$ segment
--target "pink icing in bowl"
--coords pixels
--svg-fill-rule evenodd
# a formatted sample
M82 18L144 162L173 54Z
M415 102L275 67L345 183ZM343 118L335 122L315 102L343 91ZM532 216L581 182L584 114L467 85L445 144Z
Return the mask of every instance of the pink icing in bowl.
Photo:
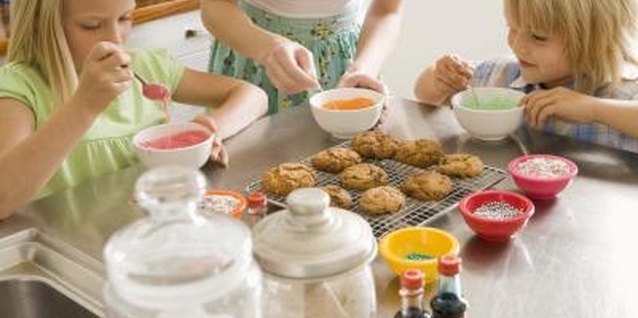
M202 142L209 138L210 134L202 131L194 130L192 131L185 131L181 132L171 135L150 140L143 143L144 146L151 149L166 150L188 147L193 146Z
M191 122L175 123L163 124L149 127L136 134L133 138L133 143L139 158L142 163L149 168L166 165L178 165L196 169L204 165L209 159L212 151L214 135L209 129L199 124Z

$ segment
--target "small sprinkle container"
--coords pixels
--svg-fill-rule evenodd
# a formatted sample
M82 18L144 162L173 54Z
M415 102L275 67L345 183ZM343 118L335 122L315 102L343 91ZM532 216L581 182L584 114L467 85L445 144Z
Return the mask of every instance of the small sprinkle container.
M560 156L543 154L533 154L531 155L526 155L516 158L509 163L508 170L513 180L519 188L525 191L526 196L536 200L553 199L571 183L573 178L577 175L578 169L577 165L568 159Z
M226 214L238 219L241 219L243 215L243 211L246 209L247 203L246 199L240 194L232 191L218 190L211 190L206 192L202 200L199 204L199 209L201 213L205 215L216 214Z
M467 225L481 238L488 241L506 241L525 226L535 210L534 204L528 198L515 192L499 190L489 190L487 191L475 192L464 198L459 204L459 209Z

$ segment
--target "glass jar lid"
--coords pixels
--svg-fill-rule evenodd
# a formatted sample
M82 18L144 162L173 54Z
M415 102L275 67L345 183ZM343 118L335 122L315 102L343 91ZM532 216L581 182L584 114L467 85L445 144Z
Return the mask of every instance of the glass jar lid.
M341 275L357 269L373 260L376 255L377 245L369 224L359 215L339 208L329 207L329 196L319 188L305 188L293 191L287 198L288 209L271 214L253 228L254 251L255 256L265 273L283 278L297 280L316 280Z

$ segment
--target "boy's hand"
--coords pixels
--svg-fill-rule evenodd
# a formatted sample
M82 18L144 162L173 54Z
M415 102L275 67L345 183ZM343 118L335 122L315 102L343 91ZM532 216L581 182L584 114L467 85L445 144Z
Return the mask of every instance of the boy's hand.
M313 54L303 46L295 42L287 40L276 45L264 54L264 56L259 62L263 67L268 77L275 88L286 94L293 94L312 89L318 88L319 84L316 77L316 70L313 58Z
M213 144L210 160L215 163L223 167L227 167L229 162L229 158L228 154L223 145L221 140L216 133ZM203 115L199 115L191 121L200 124L206 127L213 133L217 132L218 129L214 119L212 117Z
M547 122L550 118L555 117L563 120L580 123L589 123L595 121L594 108L600 103L599 99L591 96L582 94L563 87L559 87L548 90L543 90L535 91L527 95L520 101L524 108L531 126L538 126Z
M462 60L455 55L446 55L435 62L434 73L434 87L438 92L436 100L437 104L443 104L454 94L460 91L467 89L473 76L473 70L470 64Z
M107 105L124 91L130 87L133 77L132 73L128 66L130 62L130 56L120 47L115 44L108 42L99 42L89 52L87 57L84 62L79 78L78 86L73 98L84 110L88 110L91 115L96 115L102 112Z

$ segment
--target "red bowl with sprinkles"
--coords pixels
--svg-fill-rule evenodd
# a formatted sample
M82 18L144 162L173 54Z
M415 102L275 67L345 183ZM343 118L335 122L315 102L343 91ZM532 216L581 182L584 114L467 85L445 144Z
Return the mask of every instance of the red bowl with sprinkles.
M506 241L526 225L529 219L534 213L535 209L534 205L529 199L522 195L510 191L490 190L488 191L476 192L464 198L459 204L459 208L464 219L467 225L481 238L488 241Z
M568 187L578 172L578 168L576 164L566 158L554 155L542 154L533 154L519 157L511 161L508 166L508 170L514 181L518 187L525 191L526 195L534 199L553 199L563 190Z

